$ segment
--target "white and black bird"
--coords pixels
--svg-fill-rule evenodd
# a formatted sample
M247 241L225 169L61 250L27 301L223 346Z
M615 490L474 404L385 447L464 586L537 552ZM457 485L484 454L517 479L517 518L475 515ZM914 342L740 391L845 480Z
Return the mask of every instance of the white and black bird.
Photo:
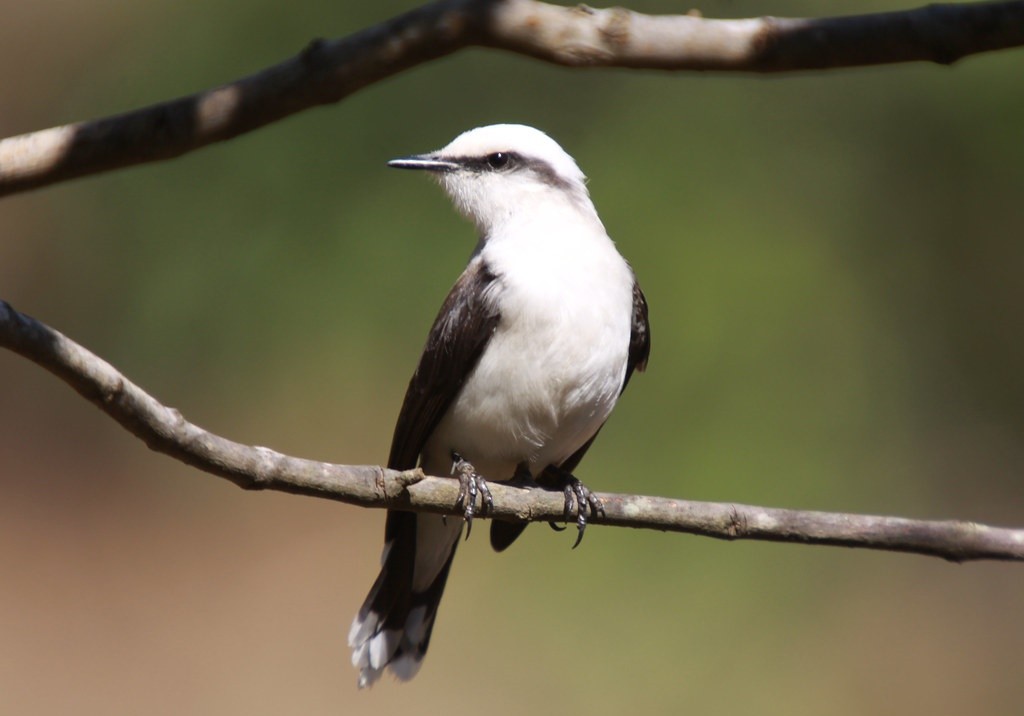
M429 475L457 475L461 481L460 501L466 520L392 510L387 515L381 571L351 626L349 641L361 688L374 683L387 667L400 679L408 680L417 673L428 646L437 611L463 525L472 519L478 492L485 511L490 497L485 480L530 482L565 491L567 517L575 511L580 537L588 514L600 509L600 502L571 474L604 424L633 373L646 367L650 346L647 304L631 269L608 236L589 197L584 176L572 158L545 133L528 126L505 124L470 129L439 151L390 161L392 167L424 170L437 179L458 210L474 222L481 236L468 264L443 303L407 391L394 434L387 467L404 471L419 465ZM493 521L490 544L499 551L510 545L526 525Z

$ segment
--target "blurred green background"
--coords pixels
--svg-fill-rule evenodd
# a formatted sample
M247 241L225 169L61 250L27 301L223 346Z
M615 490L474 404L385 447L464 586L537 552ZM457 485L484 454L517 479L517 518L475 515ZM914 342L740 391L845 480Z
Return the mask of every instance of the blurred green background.
M394 418L430 322L474 244L473 231L424 178L386 170L387 158L438 147L466 128L499 121L527 122L551 133L581 163L606 226L634 267L650 300L654 347L649 373L636 380L579 472L596 489L801 508L1024 524L1024 104L1022 51L983 55L949 68L921 64L772 77L569 70L475 49L406 72L346 100L174 161L73 182L0 202L0 297L73 337L198 424L233 439L335 462L378 463L386 458ZM9 352L0 357L0 714L397 714L403 709L521 713L1010 714L1024 710L1022 566L991 563L958 566L924 557L751 543L594 527L575 553L569 537L535 526L508 554L491 554L482 531L461 548L424 669L410 685L388 680L360 694L344 642L350 620L376 574L384 513L286 495L251 494L154 453L51 376ZM408 8L414 3L227 2L0 0L0 136L110 114L217 85L283 59L317 36L342 36ZM913 7L913 3L714 2L700 7L707 16L806 15ZM682 12L690 6L650 1L630 5L645 12Z

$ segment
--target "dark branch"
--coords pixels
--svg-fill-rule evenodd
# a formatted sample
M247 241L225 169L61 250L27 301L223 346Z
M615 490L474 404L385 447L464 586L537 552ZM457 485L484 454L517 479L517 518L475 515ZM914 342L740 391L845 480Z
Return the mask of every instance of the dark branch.
M48 369L154 449L247 489L267 489L336 500L366 507L389 507L461 516L461 510L455 507L458 483L455 479L425 476L418 470L399 472L375 466L336 465L287 456L263 447L246 446L217 436L185 420L179 412L162 404L121 375L112 366L63 335L0 301L0 345ZM606 514L592 518L591 523L689 533L730 540L749 539L865 548L933 555L956 562L983 559L1024 561L1024 529L1009 529L955 521L927 521L899 518L776 509L743 505L695 502L633 495L601 494ZM550 522L562 519L564 501L562 493L509 487L491 482L495 518Z
M315 41L289 60L218 88L111 117L43 130L0 141L0 197L112 169L176 157L218 141L227 140L315 106L339 102L359 89L407 69L470 46L481 46L523 54L560 65L756 72L787 72L915 61L948 64L968 55L1024 45L1024 1L929 6L914 10L837 18L716 20L690 16L649 16L619 8L599 10L581 6L570 8L528 0L439 0L345 38Z

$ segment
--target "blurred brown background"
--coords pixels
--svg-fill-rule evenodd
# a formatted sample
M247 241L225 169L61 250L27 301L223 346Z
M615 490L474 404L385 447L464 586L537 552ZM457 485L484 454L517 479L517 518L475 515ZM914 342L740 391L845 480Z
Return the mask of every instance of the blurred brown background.
M436 148L467 127L500 121L527 122L551 132L587 171L598 210L639 275L650 301L655 344L649 373L637 379L579 472L594 488L789 507L1024 524L1024 241L1024 53L1014 51L972 58L952 68L912 65L770 78L565 70L494 52L468 51L395 77L347 100L178 160L82 180L0 202L0 297L73 337L194 421L230 438L317 459L375 464L385 459L394 419L430 321L476 240L435 186L384 167L392 156ZM0 357L0 714L307 714L433 712L545 713L1012 714L1024 710L1022 566L1009 564L954 565L923 557L750 543L728 544L685 536L595 528L573 553L570 538L536 526L508 554L492 555L481 532L461 548L425 666L415 682L358 693L344 642L350 619L376 574L384 514L306 498L248 493L154 453L41 369L6 352ZM229 2L0 2L0 136L124 110L213 86L288 57L314 36L344 36L413 3ZM914 3L788 2L703 4L706 16L799 15L897 9ZM631 5L646 12L681 12L689 6L653 1Z

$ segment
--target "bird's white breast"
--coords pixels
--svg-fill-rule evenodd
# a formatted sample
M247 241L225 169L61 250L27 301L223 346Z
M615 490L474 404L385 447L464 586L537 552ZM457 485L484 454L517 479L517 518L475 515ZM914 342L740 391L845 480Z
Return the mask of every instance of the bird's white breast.
M595 434L612 410L622 388L628 356L632 311L632 273L595 217L582 221L577 213L567 222L540 212L528 222L519 222L508 236L496 234L485 242L474 260L484 260L497 276L489 297L501 311L500 323L470 377L428 443L423 468L447 473L452 449L470 461L485 478L510 479L519 463L526 461L535 475L549 464L560 464Z

